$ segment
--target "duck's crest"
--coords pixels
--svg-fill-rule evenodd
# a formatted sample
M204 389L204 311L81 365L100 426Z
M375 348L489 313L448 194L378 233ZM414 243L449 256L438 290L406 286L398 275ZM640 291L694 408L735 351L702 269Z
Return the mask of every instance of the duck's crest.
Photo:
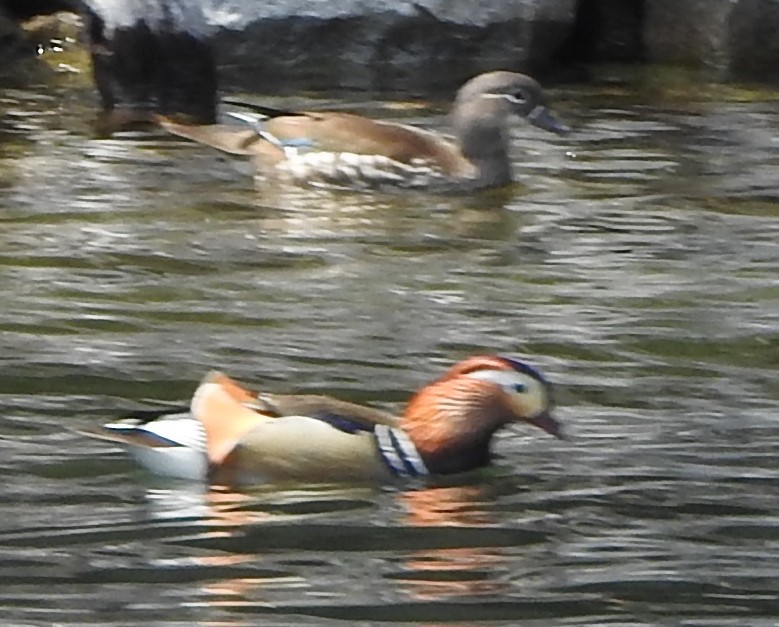
M454 364L438 381L442 381L465 375L474 371L486 369L503 370L509 370L514 366L500 357L489 355L482 355L470 357Z
M499 358L511 366L515 370L526 374L546 385L549 385L549 381L545 377L539 370L525 362L513 357L504 355L500 355Z

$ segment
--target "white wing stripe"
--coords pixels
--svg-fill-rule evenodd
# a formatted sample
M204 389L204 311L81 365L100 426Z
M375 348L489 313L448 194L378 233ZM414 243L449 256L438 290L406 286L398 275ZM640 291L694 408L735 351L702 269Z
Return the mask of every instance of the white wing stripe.
M128 422L117 422L104 425L107 430L145 432L151 435L168 440L177 445L205 453L206 449L206 435L202 423L189 413L182 413L163 416L151 421L140 424Z

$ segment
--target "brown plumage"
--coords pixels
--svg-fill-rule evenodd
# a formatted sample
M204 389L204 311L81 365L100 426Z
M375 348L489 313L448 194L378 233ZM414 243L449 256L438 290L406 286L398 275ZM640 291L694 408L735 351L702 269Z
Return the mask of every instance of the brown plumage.
M218 372L206 377L193 396L189 412L175 412L146 419L104 425L103 432L87 434L123 444L145 465L160 473L201 479L209 475L236 480L248 477L266 480L348 481L387 480L395 476L410 477L460 472L486 465L489 460L489 445L494 432L510 422L525 421L559 437L560 426L550 415L551 401L548 382L537 371L521 361L505 357L480 356L457 363L440 378L413 395L400 419L380 410L323 396L255 394Z
M489 443L493 433L512 419L504 404L502 398L503 392L498 386L485 384L481 381L457 378L426 387L415 396L409 404L402 420L402 427L409 435L431 471L438 474L452 472L461 466L481 466L486 464L489 458Z
M388 185L444 191L493 187L507 184L512 179L508 151L508 120L512 114L526 119L532 124L556 133L563 133L568 129L553 118L546 105L546 98L540 86L532 78L512 72L498 71L483 74L471 79L459 91L450 116L455 137L450 138L411 126L376 120L345 112L286 112L257 105L262 114L255 117L235 116L250 122L253 128L247 130L231 125L192 126L162 119L160 125L172 133L233 154L253 157L259 176L284 178L299 183L315 183L354 187Z

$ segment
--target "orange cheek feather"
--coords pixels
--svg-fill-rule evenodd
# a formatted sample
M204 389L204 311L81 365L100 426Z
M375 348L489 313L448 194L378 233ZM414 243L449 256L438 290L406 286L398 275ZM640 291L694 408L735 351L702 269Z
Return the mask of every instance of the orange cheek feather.
M452 439L452 424L443 417L435 402L435 398L430 398L429 393L417 396L407 412L407 417L402 421L403 428L411 437L418 450L423 456L433 454L444 450Z
M498 387L481 381L464 377L446 379L422 389L409 403L402 422L403 429L408 432L418 449L424 454L440 453L451 447L458 447L483 440L505 422Z

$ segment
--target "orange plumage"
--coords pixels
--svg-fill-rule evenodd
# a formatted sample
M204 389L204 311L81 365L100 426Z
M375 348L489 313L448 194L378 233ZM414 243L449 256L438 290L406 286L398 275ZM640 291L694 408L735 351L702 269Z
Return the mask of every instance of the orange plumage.
M495 432L508 423L524 421L559 437L560 427L550 414L549 385L535 369L514 358L476 355L454 365L438 379L413 395L400 419L375 409L326 397L255 394L221 373L211 373L205 378L193 396L188 413L179 409L173 414L156 414L152 419L116 422L105 426L102 433L92 431L87 434L124 445L143 464L157 472L188 478L206 478L211 472L228 470L231 476L256 475L266 480L305 479L320 481L358 481L462 472L486 465L490 457L490 442Z

